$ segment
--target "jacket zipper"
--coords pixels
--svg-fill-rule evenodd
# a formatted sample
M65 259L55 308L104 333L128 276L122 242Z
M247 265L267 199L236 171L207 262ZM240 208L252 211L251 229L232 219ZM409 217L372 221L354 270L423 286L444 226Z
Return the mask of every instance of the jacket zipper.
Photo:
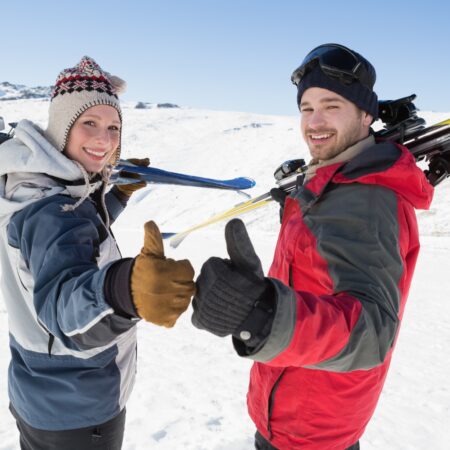
M270 423L271 415L273 408L275 394L279 384L284 374L286 369L283 369L283 370L278 377L273 386L271 390L271 392L269 396L268 409L268 416L267 427L269 439L269 441L272 437L271 427ZM293 272L291 264L289 267L289 285L292 289L293 287Z

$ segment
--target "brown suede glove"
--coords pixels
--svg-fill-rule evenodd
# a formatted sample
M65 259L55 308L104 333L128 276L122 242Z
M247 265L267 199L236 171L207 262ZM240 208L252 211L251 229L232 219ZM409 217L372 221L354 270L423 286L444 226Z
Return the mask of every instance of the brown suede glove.
M129 198L136 191L145 187L146 187L147 183L146 181L139 181L139 182L127 184L120 184L116 185L117 189L124 195ZM150 158L137 159L139 158L132 158L127 160L133 164L144 167L148 167L150 163ZM130 172L122 171L123 175L125 173L127 178L138 179L140 175Z
M194 270L188 260L177 261L165 257L162 239L159 229L153 221L148 221L144 227L145 231L144 246L135 260L131 275L131 292L136 309L140 317L155 324L167 327L173 327L179 316L188 308L191 297L195 294Z

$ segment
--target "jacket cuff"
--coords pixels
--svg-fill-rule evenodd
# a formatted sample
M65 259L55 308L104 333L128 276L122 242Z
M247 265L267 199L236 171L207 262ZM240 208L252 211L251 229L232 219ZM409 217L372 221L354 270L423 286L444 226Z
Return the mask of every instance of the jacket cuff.
M255 303L253 309L247 317L233 334L233 342L237 353L241 356L246 356L252 354L264 345L270 334L275 314L275 298L276 296L273 284L266 278L266 288L263 294Z
M116 262L109 267L105 278L104 287L104 293L106 301L114 310L116 314L129 319L136 319L140 318L136 310L132 299L131 288L131 274L134 263L134 258L125 258Z
M270 322L270 328L264 330L267 334L256 346L250 347L234 337L233 338L233 344L236 351L240 356L249 358L255 361L264 362L272 360L279 354L283 352L289 345L295 330L296 318L296 296L293 290L278 280L271 278L267 280L273 285L273 296L275 304Z

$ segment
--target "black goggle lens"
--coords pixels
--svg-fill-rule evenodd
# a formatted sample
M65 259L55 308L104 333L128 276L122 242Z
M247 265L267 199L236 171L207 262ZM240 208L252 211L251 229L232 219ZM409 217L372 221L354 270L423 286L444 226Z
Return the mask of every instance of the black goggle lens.
M359 62L356 56L345 50L341 48L337 47L323 47L314 50L307 55L303 61L302 65L306 65L310 62L315 59L319 59L321 65L323 65L343 71L348 72L352 72Z
M324 45L312 50L304 59L300 67L295 70L291 78L292 82L297 86L307 71L316 64L319 64L323 71L329 75L340 78L344 83L348 83L357 78L363 84L370 88L371 82L368 75L362 68L359 58L346 48L335 45Z

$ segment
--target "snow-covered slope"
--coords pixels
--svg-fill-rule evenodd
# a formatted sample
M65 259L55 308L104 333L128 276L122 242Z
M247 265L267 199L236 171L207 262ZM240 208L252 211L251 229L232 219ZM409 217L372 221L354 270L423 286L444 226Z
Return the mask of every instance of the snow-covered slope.
M0 101L12 100L25 99L49 98L51 93L51 87L40 86L34 87L29 87L22 85L14 84L7 82L0 82Z
M171 450L246 450L252 448L253 426L246 413L245 399L250 363L236 357L227 338L222 340L192 328L189 310L171 331L143 323L139 324L139 362L137 383L128 408L124 450L158 449ZM362 441L363 450L448 449L450 441L450 392L447 381L450 365L448 356L450 341L450 304L447 300L450 284L447 272L450 243L450 180L438 187L431 210L418 213L422 240L422 250L392 365L380 403ZM272 172L284 160L307 156L307 151L299 136L299 118L178 108L135 109L135 103L124 104L123 157L150 157L154 167L216 178L230 178L240 175L253 177L258 183L249 193L254 197L274 187ZM142 246L142 225L147 220L154 219L163 231L180 231L243 200L237 193L182 187L154 186L138 193L113 227L124 256L135 256ZM192 234L175 250L166 245L166 253L175 258L190 258L198 274L203 261L213 255L226 256L222 223ZM269 266L279 227L277 205L271 205L243 217L266 270ZM7 343L7 318L0 301L0 437L0 450L18 449L16 430L7 408L6 375L9 353ZM42 100L18 100L0 102L0 114L8 122L29 118L45 127L49 102ZM450 114L422 113L429 123L448 118Z

